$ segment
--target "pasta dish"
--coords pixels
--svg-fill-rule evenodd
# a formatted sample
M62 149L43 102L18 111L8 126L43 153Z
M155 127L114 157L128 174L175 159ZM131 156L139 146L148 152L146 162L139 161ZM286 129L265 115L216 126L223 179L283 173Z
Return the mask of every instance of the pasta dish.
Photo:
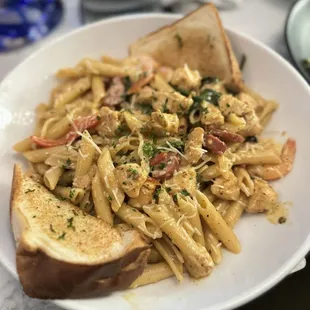
M107 56L97 60L87 58L80 61L75 67L60 69L56 74L60 84L52 90L49 102L38 105L36 109L36 127L33 135L13 146L30 162L32 174L59 198L68 200L85 212L98 217L121 230L136 229L147 238L152 246L147 265L143 273L131 286L135 287L173 276L182 281L185 271L195 278L206 277L221 260L223 248L238 254L242 248L233 230L243 213L273 212L279 202L277 193L268 182L285 176L292 168L296 147L295 140L289 138L283 146L270 139L263 139L260 135L277 107L277 103L263 98L247 87L238 93L230 91L218 77L206 76L186 65L173 69L156 61L152 57L143 55L117 59ZM286 221L285 216L279 216L279 224Z

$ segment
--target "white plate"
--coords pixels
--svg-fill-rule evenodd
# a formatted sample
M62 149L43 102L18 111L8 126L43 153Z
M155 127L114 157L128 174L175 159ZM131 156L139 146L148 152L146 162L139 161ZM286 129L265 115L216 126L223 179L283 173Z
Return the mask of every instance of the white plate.
M271 225L263 215L244 216L235 228L242 245L242 254L236 255L226 252L222 262L209 277L198 281L187 280L180 284L176 283L175 279L168 279L154 285L150 285L134 290L117 292L102 298L73 301L75 300L57 301L64 308L78 310L103 309L168 310L229 309L247 302L269 289L283 278L291 271L310 249L310 230L309 185L310 173L309 169L310 147L309 141L310 125L310 89L294 68L274 52L262 44L248 37L229 30L229 36L238 55L243 52L248 56L244 74L246 83L268 98L276 98L281 105L279 111L275 114L268 131L275 130L279 133L284 130L297 139L297 156L293 171L284 179L274 184L282 200L295 202L290 209L289 221L284 225ZM173 21L179 17L174 15L150 14L122 17L103 21L76 31L52 43L29 58L15 69L3 82L0 87L0 156L1 185L0 189L1 204L0 231L0 260L16 278L14 245L9 222L9 204L12 170L12 166L19 158L11 149L11 145L31 133L33 126L33 110L38 103L47 100L49 92L55 81L52 75L58 68L73 65L85 56L98 57L103 54L108 54L121 57L126 55L128 45L139 37Z

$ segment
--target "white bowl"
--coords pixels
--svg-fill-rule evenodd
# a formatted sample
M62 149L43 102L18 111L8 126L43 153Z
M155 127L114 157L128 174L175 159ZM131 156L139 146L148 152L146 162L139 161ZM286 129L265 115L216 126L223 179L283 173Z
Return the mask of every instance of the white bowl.
M286 276L310 249L310 228L309 187L310 173L309 169L310 147L309 139L310 127L310 89L294 68L278 55L267 47L251 38L232 31L227 31L238 56L243 52L247 57L244 74L247 84L266 97L278 99L280 106L267 130L280 133L284 130L297 140L297 156L293 171L282 180L274 183L282 201L293 201L288 222L284 225L274 225L268 222L263 215L244 216L235 228L242 245L242 254L236 255L226 252L222 262L209 277L198 281L186 280L181 284L176 283L175 279L168 279L154 285L150 285L134 290L117 292L105 297L95 299L58 301L57 304L65 308L78 310L101 309L170 310L227 309L239 306L265 292ZM0 260L16 278L14 245L9 222L9 204L12 170L13 164L20 159L11 149L12 144L30 134L33 128L33 111L36 105L47 100L50 89L56 84L53 74L58 68L73 65L85 56L98 57L103 54L108 54L121 57L126 55L128 45L139 37L173 21L180 17L175 15L149 14L129 16L111 19L87 26L57 40L30 57L15 69L0 85L0 156L1 185L0 190L1 203L0 232Z

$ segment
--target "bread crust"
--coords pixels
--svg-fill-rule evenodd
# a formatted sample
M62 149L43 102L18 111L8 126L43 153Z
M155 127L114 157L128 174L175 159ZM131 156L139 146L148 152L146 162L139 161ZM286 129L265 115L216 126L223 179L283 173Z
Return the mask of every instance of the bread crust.
M49 191L37 184L36 193L25 194L25 188L36 186L36 182L22 174L21 166L15 165L12 186L10 211L12 228L16 242L16 263L18 276L25 292L30 297L44 299L83 298L105 294L115 290L127 288L143 272L149 253L149 245L138 232L132 231L121 233L100 219L92 217L84 213L76 207L67 202L57 201L61 211L56 212L66 212L66 210L83 213L79 220L76 217L77 224L97 223L99 228L105 229L104 234L100 232L94 237L107 238L109 244L113 241L112 234L117 237L118 246L121 246L121 253L115 252L107 256L102 256L101 253L108 249L95 247L91 253L89 262L85 262L85 256L81 259L82 263L77 260L70 261L67 256L60 260L61 255L52 255L58 247L59 242L59 250L67 246L71 246L70 242L80 243L77 236L82 236L77 226L72 239L64 240L59 240L51 233L45 235L42 226L47 223L35 222L41 215L34 219L28 213L38 206L37 196L45 197L49 195L55 199ZM49 241L45 243L39 243L41 236L37 239L28 239L39 229L40 234L44 234L44 238ZM82 255L86 248L80 248L75 245L70 250L77 255ZM44 216L53 216L52 209L54 205L50 204L44 211ZM66 225L66 219L50 218L52 224L62 221ZM23 203L28 205L32 203L37 205L25 208ZM41 207L46 207L46 198ZM92 257L98 254L98 261ZM108 257L106 261L102 261L102 257ZM53 246L53 252L48 248ZM123 241L124 237L128 239Z
M145 55L146 54L151 56L157 61L163 65L175 68L182 67L186 62L191 69L198 70L203 75L212 75L221 78L229 89L239 93L243 88L242 74L240 70L229 40L224 29L216 7L211 3L207 3L184 17L169 25L163 27L151 33L131 44L129 48L129 54L133 56ZM177 32L185 36L182 48L178 48L175 36ZM209 42L206 40L207 36L213 39ZM199 20L199 26L194 23ZM208 29L209 33L205 33ZM174 41L174 44L170 43Z

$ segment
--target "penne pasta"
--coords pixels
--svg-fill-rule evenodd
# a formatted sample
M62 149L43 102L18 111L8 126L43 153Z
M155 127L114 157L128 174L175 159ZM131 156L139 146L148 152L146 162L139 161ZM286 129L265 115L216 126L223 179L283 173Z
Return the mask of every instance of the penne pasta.
M79 149L78 154L75 171L75 178L81 177L87 174L91 167L93 163L96 153L96 149L92 143L89 142L92 141L92 137L90 135L87 130L85 131L84 131Z
M142 208L157 224L165 234L167 234L172 241L181 251L185 259L187 266L191 266L191 270L189 270L192 276L197 278L205 276L209 274L213 268L213 263L211 258L205 247L204 247L197 243L190 237L182 226L178 225L176 221L165 205L149 205Z
M158 263L164 260L160 253L158 252L154 246L150 248L150 251L151 249L150 254L148 258L148 262L149 264L153 264Z
M99 173L97 172L92 182L92 196L94 203L95 210L98 217L99 217L106 222L112 225L113 225L113 217L109 200L107 198L100 180Z
M205 244L206 248L210 254L214 263L217 264L218 264L221 262L222 258L222 252L221 245L222 243L216 238L214 234L208 227L206 223L203 223L203 227L205 240Z
M202 227L199 213L195 201L190 198L191 197L181 195L177 195L177 199L180 211L194 228L198 230L194 232L193 238L195 241L199 243L203 246L205 246L205 242Z
M179 262L174 252L171 248L169 244L163 239L156 239L158 240L153 240L153 244L154 246L164 259L170 267L179 282L183 281L183 266L181 262Z
M118 183L114 174L115 169L108 148L104 148L98 160L98 169L100 178L103 185L108 195L108 199L110 200L113 212L117 212L119 210L125 198L124 193L120 187L119 189Z
M77 188L67 187L60 186L56 186L53 192L55 195L61 197L59 198L70 200L73 204L78 205L82 200L85 194L85 191L81 189Z
M239 241L234 233L224 220L222 216L217 212L215 208L205 195L198 190L196 192L196 198L199 204L198 208L199 212L215 235L225 246L229 250L234 253L239 253L241 249Z
M104 63L97 61L90 60L86 60L82 63L87 73L97 75L102 75L107 77L124 76L128 75L128 70L127 70L123 67L118 66L106 63Z
M161 238L162 234L161 230L157 224L150 218L136 209L127 205L126 203L123 203L121 207L116 213L123 221L131 225L139 230L147 236L153 239Z
M57 146L55 147L45 148L28 151L23 153L23 156L28 160L33 163L40 163L45 161L50 155L54 154L58 154L66 151L67 150L66 146Z
M54 190L60 178L63 173L63 168L56 166L51 168L45 172L43 180L47 188L51 190Z
M98 76L93 76L92 79L92 85L91 85L93 96L93 102L96 108L97 107L98 107L101 101L106 94L105 90L105 86L102 77Z
M17 143L13 146L13 149L17 152L23 153L24 152L31 150L33 143L31 139L32 138L27 138Z
M59 108L63 106L77 98L79 96L83 94L88 90L90 89L91 85L91 81L90 77L84 77L82 78L81 78L65 91L61 93L55 98L54 105L55 108Z
M140 286L143 286L148 284L155 283L173 276L174 274L170 267L169 266L166 262L159 262L161 263L147 265L144 270L141 276L138 277L130 286L130 288L136 288Z

